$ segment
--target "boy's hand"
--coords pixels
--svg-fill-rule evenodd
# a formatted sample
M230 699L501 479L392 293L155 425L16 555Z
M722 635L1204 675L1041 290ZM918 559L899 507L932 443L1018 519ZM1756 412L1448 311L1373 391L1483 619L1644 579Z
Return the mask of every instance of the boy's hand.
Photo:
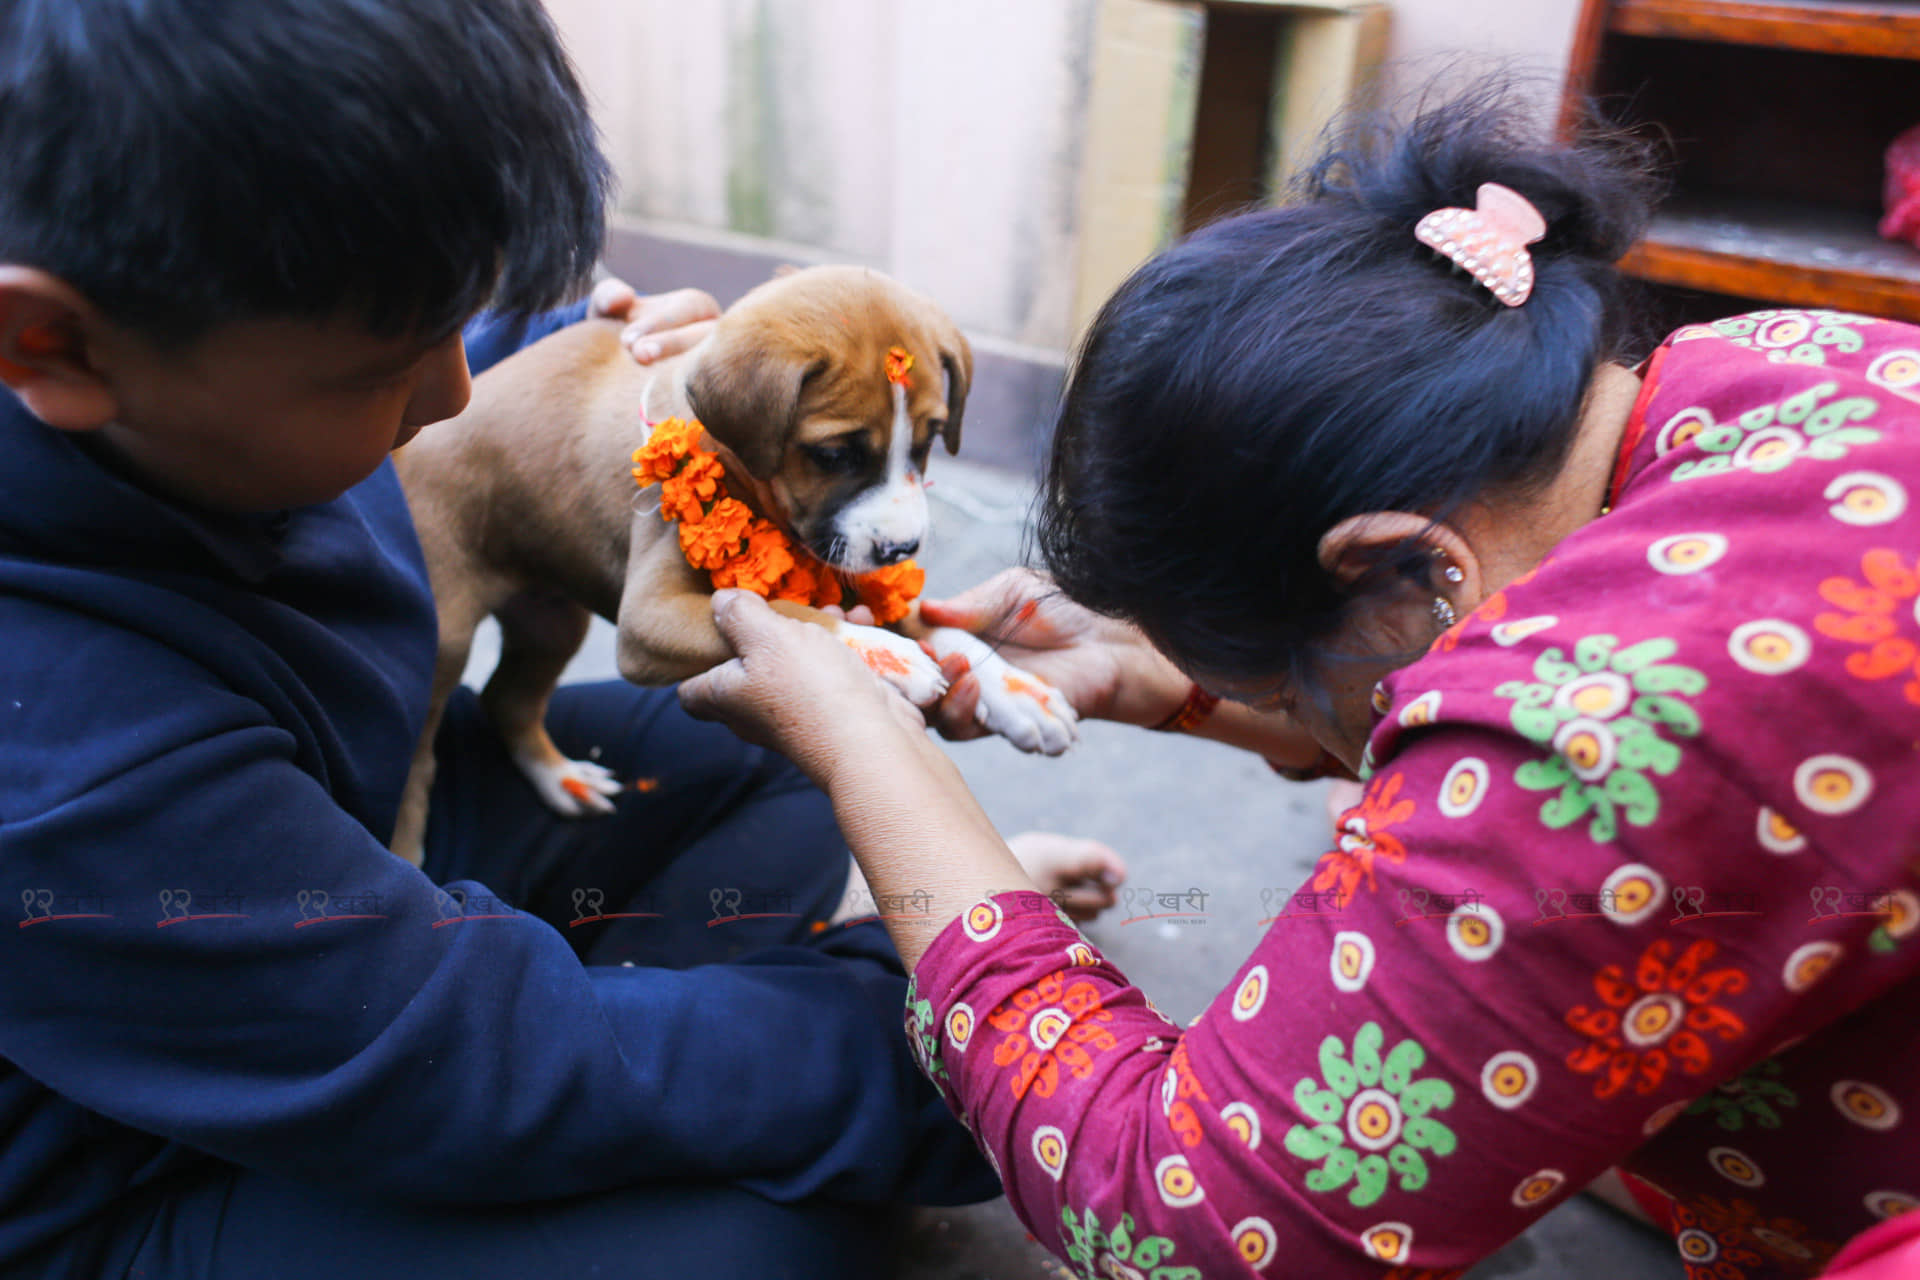
M708 336L721 310L716 300L703 290L687 288L661 294L641 296L626 282L611 278L600 282L591 293L589 315L627 321L620 340L637 362L644 365L685 352Z

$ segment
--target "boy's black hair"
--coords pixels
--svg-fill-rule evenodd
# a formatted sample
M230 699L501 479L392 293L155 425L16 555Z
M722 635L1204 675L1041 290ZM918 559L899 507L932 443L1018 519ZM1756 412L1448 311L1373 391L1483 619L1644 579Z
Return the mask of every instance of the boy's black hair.
M1615 261L1637 237L1652 206L1647 153L1619 140L1562 146L1539 137L1511 88L1494 83L1427 111L1402 128L1375 124L1331 152L1306 176L1298 203L1230 218L1206 228L1141 268L1103 308L1078 352L1054 435L1037 536L1041 556L1065 593L1095 610L1132 620L1185 669L1235 681L1285 682L1311 694L1328 639L1360 596L1409 581L1428 587L1430 570L1407 545L1354 588L1343 588L1318 562L1321 535L1352 514L1399 510L1442 518L1464 501L1550 480L1565 459L1595 367L1622 354L1635 333ZM1550 229L1532 251L1538 279L1527 303L1511 309L1414 237L1415 223L1438 207L1471 207L1483 182L1505 183L1537 205Z
M181 344L226 321L344 315L383 335L443 336L486 302L523 312L558 303L587 279L602 243L609 176L577 79L538 0L0 0L0 261L35 266L67 281L111 319L161 343Z

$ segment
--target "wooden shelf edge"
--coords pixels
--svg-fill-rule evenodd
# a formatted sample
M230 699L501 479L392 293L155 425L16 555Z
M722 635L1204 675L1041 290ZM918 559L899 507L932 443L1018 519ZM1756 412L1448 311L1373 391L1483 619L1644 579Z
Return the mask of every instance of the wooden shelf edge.
M1920 289L1909 283L1841 270L1802 267L1788 273L1775 263L1697 248L1644 241L1622 258L1621 267L1631 275L1653 283L1741 297L1761 299L1792 306L1812 306L1920 323Z
M1920 59L1920 7L1881 0L1801 0L1796 4L1773 0L1614 0L1608 12L1607 29L1618 34L1785 48L1808 52L1903 59Z

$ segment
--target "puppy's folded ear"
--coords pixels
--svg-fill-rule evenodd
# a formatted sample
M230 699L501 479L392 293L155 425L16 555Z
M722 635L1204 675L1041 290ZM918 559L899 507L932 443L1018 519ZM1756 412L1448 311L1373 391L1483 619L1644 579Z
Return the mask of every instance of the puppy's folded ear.
M946 380L948 411L942 438L948 453L955 456L959 451L963 416L971 381L973 365L970 345L957 328L952 328L940 339L940 361Z
M757 479L765 480L777 470L796 422L800 398L808 380L827 368L824 357L808 357L775 345L756 345L751 325L716 332L699 354L697 366L686 382L688 404L708 433L737 457Z

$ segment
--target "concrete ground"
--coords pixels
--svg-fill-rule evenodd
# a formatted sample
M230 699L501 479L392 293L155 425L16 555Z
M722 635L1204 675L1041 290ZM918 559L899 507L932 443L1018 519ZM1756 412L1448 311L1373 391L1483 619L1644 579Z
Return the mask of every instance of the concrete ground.
M1026 757L994 738L948 747L968 781L1002 832L1043 829L1102 838L1127 858L1134 891L1199 890L1207 895L1204 923L1179 925L1140 919L1148 910L1126 903L1086 929L1091 939L1171 1016L1182 1023L1205 1007L1254 946L1267 905L1297 888L1326 844L1324 784L1287 784L1250 755L1204 741L1095 723L1086 725L1079 745L1059 759ZM1471 1280L1676 1280L1684 1274L1670 1242L1578 1196L1470 1273ZM1021 476L940 458L931 466L935 526L924 556L932 596L956 592L1019 560L1032 486ZM1037 1280L1073 1274L1033 1243L1003 1200L962 1210L918 1212L901 1250L901 1280ZM568 677L599 680L614 675L611 629L599 623ZM490 634L476 645L474 672L491 668Z

